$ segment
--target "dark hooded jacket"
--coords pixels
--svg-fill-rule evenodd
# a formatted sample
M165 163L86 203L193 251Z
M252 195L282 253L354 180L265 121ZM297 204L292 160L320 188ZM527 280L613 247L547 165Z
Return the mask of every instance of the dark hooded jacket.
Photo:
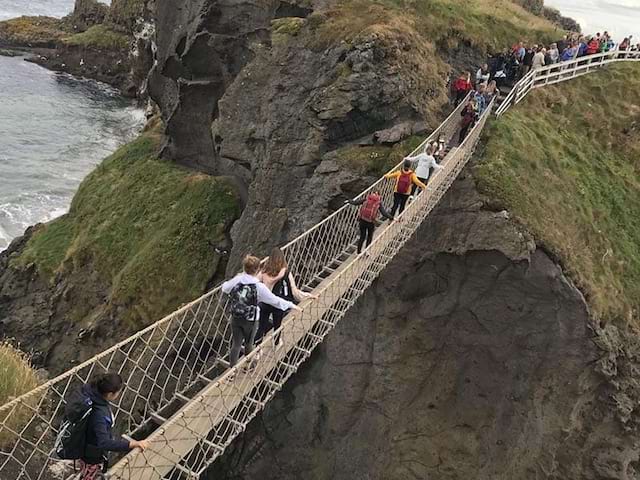
M83 394L93 401L92 411L87 428L85 458L83 458L87 463L96 464L104 462L107 459L105 453L110 451L115 452L127 452L130 450L128 441L119 437L114 439L112 431L114 424L113 416L108 402L97 390L94 386L87 384L82 387Z

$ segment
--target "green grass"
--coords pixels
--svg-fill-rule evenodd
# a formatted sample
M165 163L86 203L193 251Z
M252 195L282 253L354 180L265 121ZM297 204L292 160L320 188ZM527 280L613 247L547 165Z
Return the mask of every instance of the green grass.
M25 355L7 343L0 343L0 406L19 396L32 390L38 386L38 380L34 371ZM13 409L0 413L0 448L6 447L15 442L14 435L2 426L14 430L18 430L26 424L33 414L27 406L19 405ZM37 404L37 398L34 397L32 407Z
M89 28L87 31L70 36L63 39L64 43L71 46L78 46L86 48L118 50L126 50L129 48L130 40L128 36L113 30L107 26L103 25L96 25Z
M524 102L494 123L486 135L487 143L483 159L476 171L479 187L498 207L509 209L534 234L538 241L558 256L574 280L586 295L594 313L603 321L621 321L637 323L637 310L640 305L640 142L640 66L628 64L613 66L582 78L556 86L533 91Z
M226 229L239 214L237 198L233 189L225 179L187 171L156 158L159 139L149 132L106 159L81 185L73 200L69 214L44 226L30 239L24 252L14 263L18 266L34 263L42 275L53 280L59 271L74 282L82 281L83 276L96 274L102 282L111 287L107 302L112 308L124 308L126 319L135 327L146 325L203 293L221 261L211 246L224 242ZM78 304L77 320L91 313Z
M30 17L24 16L17 18L0 22L0 41L8 44L12 46L21 46L46 47L53 48L57 42L68 34L65 30L64 24L61 20L49 17Z
M272 33L282 35L288 35L293 36L297 35L300 31L305 22L305 20L301 18L293 17L287 17L274 20L271 23Z
M425 138L418 136L413 136L392 146L383 146L379 145L371 146L354 146L346 147L337 151L337 157L342 164L350 170L354 170L363 175L368 175L376 177L380 177L386 173L394 166L400 162L403 158L414 150Z
M509 0L344 0L317 20L310 17L310 25L315 25L315 42L321 47L341 41L351 41L360 35L370 33L380 33L385 30L389 30L409 34L417 33L426 41L443 48L454 48L464 43L485 51L493 51L507 47L519 40L526 40L544 42L555 40L564 33L549 21L536 16Z

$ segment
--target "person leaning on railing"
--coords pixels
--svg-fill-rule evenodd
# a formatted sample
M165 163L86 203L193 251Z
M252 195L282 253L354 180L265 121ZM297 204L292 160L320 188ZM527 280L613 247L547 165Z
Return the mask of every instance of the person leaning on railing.
M115 373L106 373L98 377L90 383L83 385L78 389L66 400L65 413L65 420L61 427L56 441L55 450L59 458L78 461L80 465L79 480L96 480L108 467L108 461L107 452L126 452L138 448L144 451L149 445L147 441L130 440L113 436L114 418L110 405L118 399L124 387L123 381L120 375Z
M365 244L367 249L371 245L377 221L380 214L386 219L393 221L393 217L382 205L382 198L377 190L373 190L359 200L348 200L344 203L360 207L358 214L359 230L360 234L357 246L357 251L360 256L362 249Z
M229 362L231 368L237 364L243 343L246 356L253 350L255 338L259 324L259 303L270 305L283 311L291 309L301 311L301 309L292 302L280 298L273 294L257 277L260 270L261 262L257 257L248 254L243 261L243 273L238 274L232 279L223 283L222 292L230 296L230 306L232 337L232 343Z
M275 295L285 300L298 304L307 299L318 299L317 295L301 291L296 284L294 276L290 270L284 254L280 248L274 247L271 251L270 255L262 263L261 269L257 278ZM255 343L258 344L271 329L278 330L281 325L286 312L267 304L260 304L259 324L258 331L256 335ZM277 349L282 346L281 336L279 335L273 339Z
M415 172L419 181L427 185L432 169L435 171L444 168L437 163L434 154L437 148L433 144L427 145L426 149L422 152L414 156L409 156L405 157L404 161L415 162L417 166ZM418 188L417 184L413 184L411 195L414 196Z

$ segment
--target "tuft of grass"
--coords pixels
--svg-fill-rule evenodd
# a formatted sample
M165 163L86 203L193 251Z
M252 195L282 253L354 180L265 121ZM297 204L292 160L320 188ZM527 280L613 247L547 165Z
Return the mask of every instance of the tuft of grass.
M418 136L412 136L392 146L374 145L376 146L351 146L340 149L336 153L339 160L345 167L354 170L362 175L367 175L379 177L386 173L394 166L400 162L403 158L414 150L425 138Z
M128 36L115 31L104 25L94 25L84 32L80 33L64 38L63 41L66 45L97 49L120 50L126 50L129 48L130 40Z
M570 82L533 91L526 100L494 123L487 134L487 145L482 159L475 172L480 190L500 207L509 209L534 234L538 241L558 256L573 279L586 295L595 314L604 321L637 322L637 312L640 305L640 157L640 66L628 64L614 66Z
M272 33L277 35L281 35L296 36L300 31L305 23L305 19L297 17L287 17L283 18L272 20L271 25Z
M97 275L102 282L112 287L105 303L114 308L122 307L127 321L134 327L146 325L203 293L218 267L220 260L213 247L224 242L226 229L239 214L238 200L234 189L226 179L187 171L156 157L160 139L153 133L147 132L134 142L123 147L107 159L83 181L74 198L68 214L40 228L29 241L22 255L14 261L16 266L34 263L41 274L53 280L59 271L78 283L87 275ZM78 317L89 315L90 311L78 311Z
M4 343L0 343L0 405L4 405L13 399L38 387L38 380L34 370L26 356L11 345ZM33 405L20 405L10 410L0 413L0 448L6 447L15 442L14 434L9 430L18 431L27 424L32 415L32 410L37 404L37 400L34 396Z
M64 22L56 18L41 16L32 17L26 16L0 22L0 44L22 47L24 46L35 47L54 48L59 40L69 34L65 31Z

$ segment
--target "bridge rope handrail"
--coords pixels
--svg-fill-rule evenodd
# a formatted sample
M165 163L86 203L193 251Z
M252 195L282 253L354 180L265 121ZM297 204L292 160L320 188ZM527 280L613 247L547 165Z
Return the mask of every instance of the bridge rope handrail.
M443 162L444 169L436 172L430 181L427 193L419 195L401 216L402 223L382 227L369 249L370 257L355 257L352 253L356 232L357 215L352 207L342 207L282 247L299 284L320 295L319 301L304 303L302 315L288 315L278 331L270 333L262 344L235 367L233 373L239 372L261 355L257 370L231 381L226 357L230 343L228 323L225 313L226 300L218 287L155 323L33 390L0 407L0 440L7 437L15 441L0 452L0 478L48 479L48 468L58 463L51 455L51 447L63 409L66 392L87 381L97 372L110 369L121 372L127 380L125 390L115 409L119 427L130 435L139 434L154 424L160 427L150 436L156 440L149 452L132 452L111 469L112 478L160 479L172 470L193 479L210 465L311 353L411 236L444 194L472 155L491 110L491 105L461 145L452 149ZM638 60L636 52L608 52L534 71L520 80L497 112L502 113L520 101L532 88L577 77L576 70L587 73L597 66L619 60ZM413 151L414 155L442 135L448 142L456 133L462 110L466 102L462 102L436 130ZM377 189L387 204L393 198L393 182L381 178L361 194ZM285 337L285 349L278 351L270 347L277 335ZM209 430L199 430L189 420L189 413L200 414L197 420ZM28 419L24 425L14 420ZM584 60L591 60L585 69Z

